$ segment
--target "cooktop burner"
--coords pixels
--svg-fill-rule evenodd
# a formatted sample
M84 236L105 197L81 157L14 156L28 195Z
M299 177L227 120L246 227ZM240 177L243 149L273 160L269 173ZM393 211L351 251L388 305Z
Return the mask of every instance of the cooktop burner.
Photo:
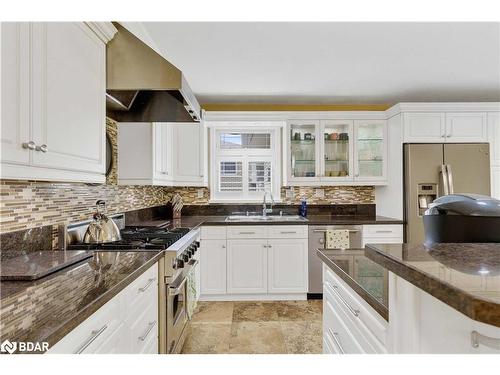
M170 230L162 228L150 227L126 227L121 230L122 240L105 243L77 243L68 245L68 250L101 250L108 251L131 250L163 250L168 248L190 231L190 228L177 228Z

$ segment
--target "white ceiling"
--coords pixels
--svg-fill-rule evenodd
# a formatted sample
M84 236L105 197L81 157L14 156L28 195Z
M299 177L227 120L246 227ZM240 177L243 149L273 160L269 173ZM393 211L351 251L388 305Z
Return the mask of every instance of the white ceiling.
M310 103L325 104L348 103L393 103L403 101L500 101L500 23L178 23L154 22L141 25L158 49L169 60L184 72L192 89L202 103Z

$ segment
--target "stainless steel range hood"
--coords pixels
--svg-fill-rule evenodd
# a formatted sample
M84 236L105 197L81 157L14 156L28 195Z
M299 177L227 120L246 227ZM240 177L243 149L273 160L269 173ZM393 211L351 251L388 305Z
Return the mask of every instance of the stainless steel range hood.
M201 112L200 106L185 79L182 72L130 32L118 23L113 23L118 31L107 46L106 108L107 116L118 122L200 122Z

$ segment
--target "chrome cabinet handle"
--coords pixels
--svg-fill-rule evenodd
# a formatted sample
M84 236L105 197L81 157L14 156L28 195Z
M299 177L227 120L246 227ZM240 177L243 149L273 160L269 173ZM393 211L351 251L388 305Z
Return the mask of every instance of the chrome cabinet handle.
M485 346L496 350L500 350L500 339L498 338L494 338L483 335L476 331L472 331L471 334L471 343L472 347L477 348L478 348L481 344Z
M41 146L36 146L35 149L37 151L42 151L40 152L46 153L48 150L48 148L46 144L42 144Z
M157 322L156 323L156 319L155 321L149 322L148 327L146 331L143 335L138 337L139 340L141 341L145 341L145 340L149 334L155 326Z
M95 330L91 331L91 337L83 344L80 347L74 354L80 354L91 344L108 328L107 325L102 326L99 330Z
M330 335L334 341L338 348L341 354L345 354L345 352L342 345L341 345L340 341L338 337L338 333L337 332L333 332L331 328L328 328Z
M25 149L34 150L36 149L36 144L32 141L28 141L30 142L26 142L22 143L22 147Z
M284 234L295 234L298 232L294 231L282 231L279 233Z
M376 233L392 233L392 230L376 230Z
M359 310L353 308L344 298L340 293L338 290L338 286L337 285L333 285L329 283L326 283L326 284L337 296L348 309L355 317L359 316Z
M239 232L239 234L255 234L255 232Z
M156 279L156 277L154 278L149 279L145 286L138 288L139 292L145 292L153 283Z

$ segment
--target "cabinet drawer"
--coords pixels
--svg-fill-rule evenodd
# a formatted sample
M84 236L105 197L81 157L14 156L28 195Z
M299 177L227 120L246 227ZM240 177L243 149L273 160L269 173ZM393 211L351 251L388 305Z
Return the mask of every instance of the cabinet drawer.
M366 352L356 340L342 320L332 304L328 299L323 299L323 337L327 339L331 344L332 348L331 348L334 353L345 354L365 354Z
M257 238L267 238L267 226L227 226L227 239L236 239Z
M273 239L276 238L295 238L308 239L308 230L307 226L303 225L280 225L276 226L268 226L268 237Z
M142 312L145 306L153 304L157 305L158 301L158 264L156 263L146 271L127 287L124 291L124 298L126 305L126 315L125 319L128 320L130 316L136 316L141 312Z
M387 322L366 302L360 297L348 286L333 273L328 267L324 266L323 270L324 276L324 290L327 289L334 298L339 309L342 309L347 317L353 322L368 339L371 345L379 350L384 351L387 344ZM355 310L358 312L356 317L353 312Z
M363 225L363 237L368 238L384 238L382 237L395 238L393 237L402 238L403 236L403 226L399 224L393 225Z
M148 305L145 309L143 308L142 313L132 322L130 322L130 341L132 353L142 353L149 344L151 340L158 340L158 324L157 305Z
M203 226L201 229L201 239L226 239L226 226Z
M90 353L95 352L98 348L104 345L115 331L122 325L122 307L121 303L123 299L122 293L112 299L103 306L72 331L53 346L48 353L63 354Z

